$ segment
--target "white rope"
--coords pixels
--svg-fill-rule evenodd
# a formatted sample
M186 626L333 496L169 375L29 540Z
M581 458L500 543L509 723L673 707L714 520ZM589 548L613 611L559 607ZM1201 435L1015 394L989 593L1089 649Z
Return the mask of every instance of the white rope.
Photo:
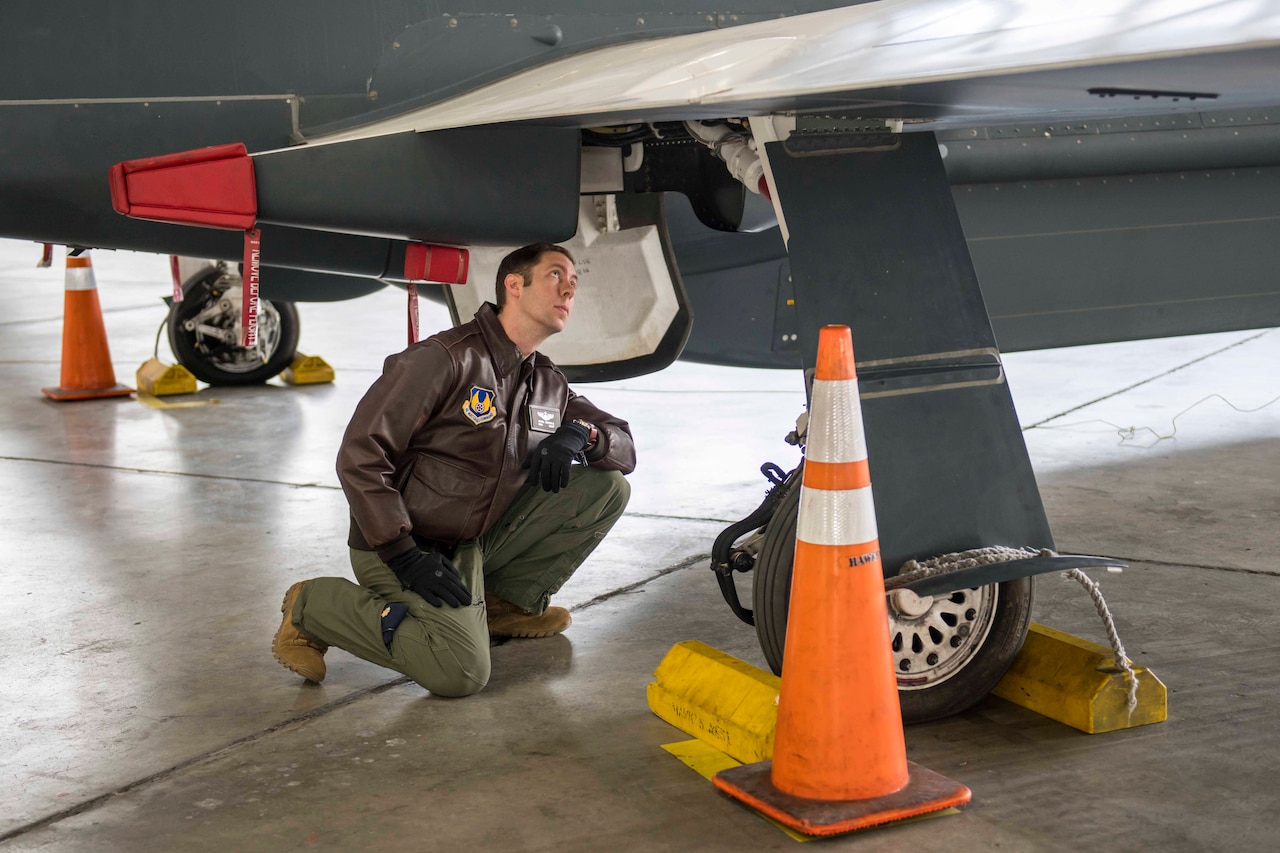
M1102 595L1099 584L1079 569L1072 569L1063 573L1066 578L1076 580L1084 587L1094 602L1096 610L1103 621L1114 655L1116 665L1128 676L1128 688L1127 707L1130 714L1137 708L1138 677L1118 635L1112 615Z
M977 566L1037 556L1056 556L1050 549L1015 548L1004 546L991 546L941 556L922 561L910 560L903 564L898 574L885 580L886 592L928 577ZM1103 621L1113 652L1116 666L1124 672L1128 679L1127 707L1130 714L1137 708L1138 679L1137 675L1119 637L1112 615L1101 593L1099 584L1079 569L1072 569L1063 573L1064 577L1076 580L1086 589Z
M910 560L903 564L898 574L885 579L886 592L924 578L972 567L1038 556L1054 556L1053 552L1047 549L1015 548L1004 546L992 546L948 554L922 561Z

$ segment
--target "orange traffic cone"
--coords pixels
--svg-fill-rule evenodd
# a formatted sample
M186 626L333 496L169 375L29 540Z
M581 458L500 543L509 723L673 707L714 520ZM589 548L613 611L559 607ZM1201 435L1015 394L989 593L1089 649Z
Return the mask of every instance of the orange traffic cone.
M821 328L798 522L797 537L773 760L724 770L713 779L717 787L789 827L810 835L832 835L967 803L972 795L969 788L907 761L889 636L883 577L850 332L846 325Z
M134 389L116 383L90 257L87 252L77 256L68 255L66 265L60 387L55 388L41 388L43 394L56 401L68 401L130 395Z

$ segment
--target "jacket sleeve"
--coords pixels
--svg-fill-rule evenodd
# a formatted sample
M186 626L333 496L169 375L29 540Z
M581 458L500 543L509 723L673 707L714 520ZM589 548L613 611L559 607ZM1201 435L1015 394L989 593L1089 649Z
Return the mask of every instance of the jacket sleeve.
M591 467L606 470L615 470L627 475L635 469L635 447L628 423L609 414L593 405L589 400L570 391L564 415L566 420L581 419L595 425L599 433L596 445L587 454L587 460Z
M455 370L447 351L432 340L385 359L383 372L360 401L344 434L337 460L337 474L355 522L368 545L385 561L416 547L411 535L412 524L395 477L413 438L440 406L442 394L452 385Z

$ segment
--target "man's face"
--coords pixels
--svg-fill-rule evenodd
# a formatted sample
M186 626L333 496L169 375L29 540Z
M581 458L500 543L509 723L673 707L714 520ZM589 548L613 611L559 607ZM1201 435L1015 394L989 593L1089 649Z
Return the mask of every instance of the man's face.
M566 256L557 252L544 252L530 272L527 285L519 288L518 295L508 292L508 303L550 335L563 330L572 312L578 278L574 265Z

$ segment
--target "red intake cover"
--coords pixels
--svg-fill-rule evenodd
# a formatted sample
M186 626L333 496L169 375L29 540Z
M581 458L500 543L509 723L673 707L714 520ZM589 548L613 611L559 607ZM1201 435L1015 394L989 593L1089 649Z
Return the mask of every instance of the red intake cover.
M256 189L253 164L243 143L235 143L162 156L122 162L113 166L109 174L113 206L117 212L135 218L240 230L252 229L257 219Z
M465 249L417 243L409 243L406 248L404 278L409 281L423 281L447 284L465 284L468 276L469 262L469 252Z

